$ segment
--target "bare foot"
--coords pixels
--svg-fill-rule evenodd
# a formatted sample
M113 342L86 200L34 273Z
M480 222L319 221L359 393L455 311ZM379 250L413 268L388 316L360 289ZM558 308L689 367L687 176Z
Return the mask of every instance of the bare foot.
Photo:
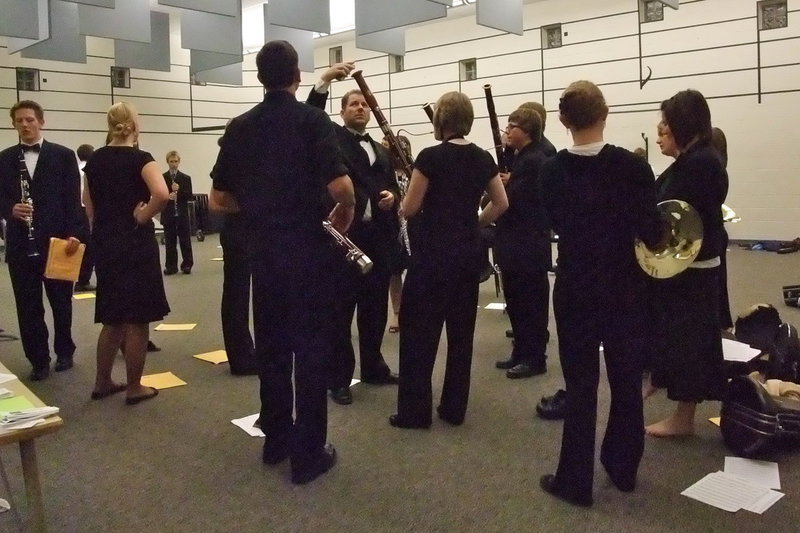
M666 437L689 436L694 434L694 429L693 418L688 420L674 414L673 415L661 421L645 427L645 434L655 437Z
M642 395L643 399L647 399L660 391L661 389L651 384L647 384L649 385L643 386Z

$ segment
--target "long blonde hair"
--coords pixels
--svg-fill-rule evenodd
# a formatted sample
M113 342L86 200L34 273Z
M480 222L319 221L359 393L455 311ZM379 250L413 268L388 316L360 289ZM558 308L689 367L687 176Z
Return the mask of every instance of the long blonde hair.
M137 112L132 104L125 102L118 102L110 107L107 113L107 117L109 136L113 139L125 139L136 132L136 124Z

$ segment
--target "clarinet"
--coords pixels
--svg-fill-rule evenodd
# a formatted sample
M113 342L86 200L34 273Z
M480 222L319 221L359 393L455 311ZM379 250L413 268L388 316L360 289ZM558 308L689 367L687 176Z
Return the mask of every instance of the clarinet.
M352 71L351 76L356 82L389 144L389 148L400 163L406 178L410 181L413 170L413 161L407 155L392 131L373 94L367 85L363 77L362 70ZM400 232L407 254L411 256L410 238L409 240L407 221L404 217L400 217Z
M34 204L30 192L30 178L22 151L20 157L20 175L21 203L28 205L32 210ZM28 229L27 244L27 257L32 258L39 258L40 254L37 248L34 233L34 225L33 216L32 214L24 218Z
M362 274L368 273L373 268L373 263L369 257L356 245L347 237L334 228L330 221L324 220L322 224L324 229L334 238L337 244L346 251L346 260L357 266Z
M484 90L494 145L499 171L503 173L507 172L507 167L504 154L498 120L495 108L490 83L483 86Z

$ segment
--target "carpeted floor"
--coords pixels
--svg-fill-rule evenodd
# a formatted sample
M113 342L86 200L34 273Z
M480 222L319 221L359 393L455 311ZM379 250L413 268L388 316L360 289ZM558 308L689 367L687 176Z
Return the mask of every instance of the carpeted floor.
M222 349L219 307L223 263L210 260L221 255L216 234L201 243L193 242L196 264L192 276L177 275L164 279L172 309L168 322L199 324L192 332L154 332L152 338L164 351L149 355L145 373L172 371L189 385L162 391L157 399L130 407L121 394L98 402L89 400L94 374L94 348L99 327L93 323L94 300L74 301L74 335L78 348L75 368L28 386L48 404L59 406L66 425L59 433L36 440L49 529L56 532L207 532L541 531L545 532L796 531L800 518L800 459L789 451L777 455L785 497L762 516L744 511L730 514L679 495L681 491L708 473L722 469L726 451L717 428L704 419L718 414L719 403L702 403L696 437L662 441L648 437L637 490L626 495L613 488L598 464L595 480L595 506L582 510L553 499L538 488L538 477L555 469L562 424L536 419L533 408L541 396L562 386L556 339L551 340L549 372L545 376L511 381L493 367L496 359L508 355L510 344L503 334L509 323L501 311L479 310L470 403L465 424L455 429L436 420L430 430L399 430L388 426L387 416L395 411L396 388L356 384L353 405L344 407L329 402L329 439L338 448L339 464L311 485L296 487L289 483L288 463L269 468L260 463L261 439L250 437L229 422L258 410L258 380L254 377L231 377L225 364L215 366L192 358L193 354ZM742 251L733 246L728 258L733 313L761 300L777 305L785 321L800 325L800 310L783 306L780 286L800 282L800 255ZM18 327L6 268L0 268L0 327L14 334ZM19 342L0 342L0 361L25 380L30 370ZM11 445L0 449L18 502L25 501L17 449ZM654 421L666 415L673 406L661 395L646 403L646 420ZM383 354L396 370L398 335L386 333ZM491 281L481 285L480 305L498 301ZM608 405L607 384L601 383L600 432L604 426ZM434 378L434 395L439 392L444 363L438 360ZM9 513L0 516L0 531L13 530ZM124 378L123 361L118 361L114 377Z

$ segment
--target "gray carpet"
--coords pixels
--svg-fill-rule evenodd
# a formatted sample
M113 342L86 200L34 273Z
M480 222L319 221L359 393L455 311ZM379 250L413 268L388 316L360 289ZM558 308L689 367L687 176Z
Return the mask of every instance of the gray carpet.
M258 379L254 377L231 377L225 364L216 366L194 359L190 355L222 348L219 309L222 263L209 260L220 255L215 234L202 243L193 242L197 266L191 276L175 275L165 280L172 311L169 322L198 322L193 332L154 332L152 338L164 351L149 356L145 373L172 371L189 385L162 391L158 398L133 407L124 405L123 394L100 401L89 400L94 374L94 347L99 329L93 322L93 300L75 301L74 335L78 346L75 369L29 385L46 403L59 406L66 425L61 432L37 440L48 524L55 532L336 531L359 532L386 531L637 531L796 531L800 518L800 459L788 451L777 455L785 497L762 516L742 511L733 515L681 496L680 492L706 474L722 469L726 451L717 428L703 419L718 414L719 403L702 403L696 437L672 440L648 439L637 490L630 495L615 490L599 467L595 479L595 506L578 510L539 491L538 478L556 468L562 424L535 418L535 402L562 385L556 339L551 340L549 373L541 377L512 381L494 367L495 359L508 355L510 344L504 335L508 319L499 311L479 310L470 403L465 424L455 429L436 420L430 430L399 430L388 426L387 416L395 411L396 388L356 384L352 406L329 405L329 439L340 453L337 467L310 485L299 487L289 484L288 463L268 468L260 463L261 442L232 425L229 420L257 412ZM800 282L800 254L782 255L732 249L728 258L733 313L759 301L777 304L785 320L800 326L800 311L782 306L780 285ZM16 317L6 268L0 269L0 327L16 334ZM0 360L25 380L30 370L19 342L1 342ZM25 501L17 449L10 445L1 450L18 502ZM646 403L646 421L656 421L671 411L672 404L662 395ZM386 333L383 349L388 362L396 370L398 335ZM491 281L481 285L480 305L497 301ZM605 423L608 400L606 383L601 382L600 432ZM434 395L439 391L444 367L440 357L434 374ZM0 516L0 531L12 530L9 513ZM121 358L115 369L115 377L125 378Z

